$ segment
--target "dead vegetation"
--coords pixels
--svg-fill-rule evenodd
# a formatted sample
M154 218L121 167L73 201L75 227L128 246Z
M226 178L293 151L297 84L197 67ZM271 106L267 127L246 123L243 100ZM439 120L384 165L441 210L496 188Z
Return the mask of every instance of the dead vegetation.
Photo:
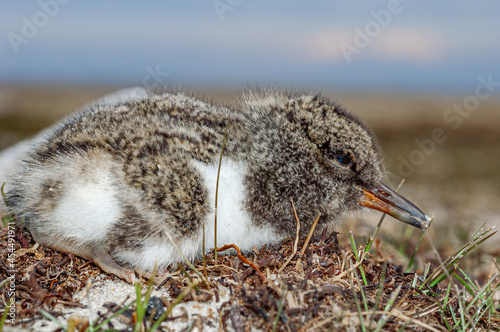
M324 230L320 236L313 236L305 248L305 239L288 239L276 245L246 253L246 257L264 273L264 280L255 270L234 256L222 255L215 261L212 252L206 256L208 280L199 278L195 273L178 271L163 280L159 287L168 289L171 299L148 299L148 305L158 307L154 312L163 313L176 297L184 301L217 302L219 328L239 331L262 330L289 331L314 331L348 329L371 331L379 330L390 331L423 331L462 330L461 316L474 317L476 330L496 330L500 328L498 312L491 299L486 309L478 301L474 304L474 296L458 288L454 289L447 280L433 285L425 281L432 271L404 273L400 267L392 265L388 260L360 250L354 251L341 248L337 240L337 233ZM61 316L58 309L62 306L82 306L73 300L73 294L83 288L89 278L94 278L102 272L94 265L74 256L53 251L35 244L28 233L17 231L15 246L17 273L11 274L8 261L7 231L2 231L0 270L2 281L14 274L16 286L16 323L20 326L28 326L36 320L44 319L42 312L48 313L68 328L71 322ZM129 331L140 325L151 328L146 315L138 322L138 304L132 299L132 305L126 307L119 303L110 303L107 308L100 308L101 318L92 326L80 319L77 331L91 330L104 321L102 328L113 329L113 320L108 323L107 318L121 308L121 315L129 318ZM483 295L483 302L491 298L498 282L496 275L488 292L472 292ZM220 301L219 292L222 287L231 293L228 301ZM2 290L2 308L8 300L5 286ZM203 271L203 262L194 265L199 271ZM166 317L166 322L187 317ZM198 317L198 324L203 325L203 317ZM157 315L151 322L162 317Z

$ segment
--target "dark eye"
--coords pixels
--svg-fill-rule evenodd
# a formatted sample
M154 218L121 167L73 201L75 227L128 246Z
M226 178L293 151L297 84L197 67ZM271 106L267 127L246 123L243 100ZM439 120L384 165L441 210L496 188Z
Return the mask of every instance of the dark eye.
M324 155L330 159L334 159L335 160L341 165L347 167L352 167L355 163L355 158L352 152L348 150L335 150L331 149L330 145L330 141L327 141L320 146L319 145L320 150L323 154Z
M344 166L349 166L353 165L354 162L352 154L350 152L338 151L333 151L333 155L334 159Z

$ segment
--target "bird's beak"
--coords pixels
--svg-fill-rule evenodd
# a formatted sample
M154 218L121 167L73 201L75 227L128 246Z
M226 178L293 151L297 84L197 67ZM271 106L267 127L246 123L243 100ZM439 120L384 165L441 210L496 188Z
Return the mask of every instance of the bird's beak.
M412 203L405 198L394 191L383 183L379 183L369 188L362 188L363 192L363 196L359 203L364 206L383 212L403 222L414 226L423 230L427 228L431 219Z

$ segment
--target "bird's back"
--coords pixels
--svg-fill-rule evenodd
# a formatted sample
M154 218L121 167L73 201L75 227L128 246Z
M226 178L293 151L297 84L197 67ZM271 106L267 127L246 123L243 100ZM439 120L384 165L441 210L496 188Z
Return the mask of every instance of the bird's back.
M54 128L24 159L9 185L8 200L12 210L29 229L38 242L91 259L93 246L106 244L110 246L109 251L119 255L125 250L140 250L146 242L160 245L167 242L164 230L180 241L190 235L197 237L201 223L211 210L205 181L194 161L200 165L209 165L218 160L229 113L227 108L214 106L183 94L164 94L110 104L95 105L73 115ZM238 124L238 115L233 115L234 124ZM174 251L172 260L178 255Z

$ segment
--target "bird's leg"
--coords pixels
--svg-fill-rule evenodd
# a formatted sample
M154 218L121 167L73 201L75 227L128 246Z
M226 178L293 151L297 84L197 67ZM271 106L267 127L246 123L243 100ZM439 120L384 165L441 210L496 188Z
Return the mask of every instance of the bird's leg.
M148 280L152 278L155 285L159 285L167 278L168 274L166 271L157 271L154 276L153 273L149 271L144 270L137 268L135 268L135 273L136 271L139 276L140 277L138 278L143 277Z
M108 273L113 274L123 279L132 284L135 282L135 274L133 270L124 267L120 265L113 259L109 253L101 248L92 247L91 252L93 261L104 271Z
M223 251L232 248L236 250L237 251L237 255L242 261L255 269L259 274L262 279L262 280L266 280L266 279L263 274L255 264L251 262L241 254L241 250L236 245L232 244L227 244L229 245L225 245L222 247L217 249L217 251Z

